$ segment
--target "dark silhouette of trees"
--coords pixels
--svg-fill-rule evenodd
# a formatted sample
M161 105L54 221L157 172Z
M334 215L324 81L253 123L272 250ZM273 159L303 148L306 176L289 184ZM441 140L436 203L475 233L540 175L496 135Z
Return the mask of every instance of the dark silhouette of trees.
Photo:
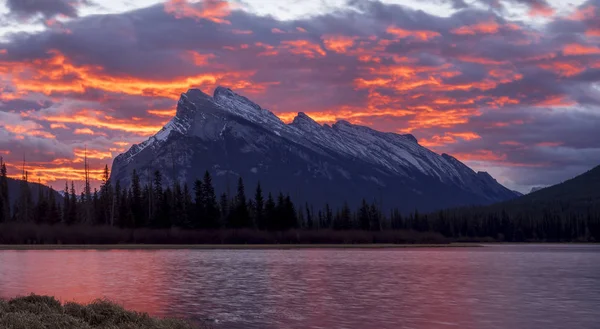
M2 157L0 157L0 223L5 222L9 220L11 211L10 212L10 207L8 186L8 182L6 165L4 162Z
M0 224L10 222L50 225L62 224L68 226L116 226L129 229L137 228L214 230L219 229L277 231L297 230L337 232L351 230L369 231L371 235L381 231L404 231L438 233L454 241L507 241L511 242L534 241L560 242L565 241L600 241L600 198L583 196L576 200L562 199L558 201L519 204L507 203L486 207L467 207L443 210L426 214L417 212L403 213L394 208L386 216L374 202L369 203L365 198L357 209L351 209L347 203L335 210L328 204L314 210L313 205L305 203L297 207L289 195L279 192L276 198L269 192L265 198L262 186L257 183L252 197L248 199L243 179L239 179L236 195L220 194L219 202L208 170L201 179L196 180L191 190L187 185L176 182L165 188L162 174L157 171L147 179L143 186L138 173L133 171L130 186L122 186L119 181L112 183L106 166L101 186L88 200L85 186L78 196L73 182L64 184L64 197L60 200L52 189L36 185L32 189L27 181L28 173L24 172L17 201L9 206L6 165L0 158ZM93 216L88 218L88 208ZM34 203L32 193L37 196Z

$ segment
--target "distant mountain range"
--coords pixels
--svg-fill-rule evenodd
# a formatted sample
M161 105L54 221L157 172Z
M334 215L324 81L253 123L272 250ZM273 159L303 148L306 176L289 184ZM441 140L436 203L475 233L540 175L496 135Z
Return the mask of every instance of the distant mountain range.
M224 87L217 87L212 97L195 88L182 95L178 103L176 116L158 133L115 158L113 163L111 179L127 185L135 168L145 183L155 170L160 170L168 184L176 180L190 184L207 170L211 173L218 192L235 191L238 177L242 176L249 191L260 181L264 191L289 193L296 202L307 202L320 207L326 202L333 206L339 206L345 202L356 206L364 198L381 204L385 210L395 207L405 211L420 210L432 210L455 206L489 204L512 199L520 195L504 187L485 172L476 172L448 154L439 155L420 145L414 136L376 131L370 128L341 121L331 125L320 125L304 113L299 113L291 123L285 124L273 113Z

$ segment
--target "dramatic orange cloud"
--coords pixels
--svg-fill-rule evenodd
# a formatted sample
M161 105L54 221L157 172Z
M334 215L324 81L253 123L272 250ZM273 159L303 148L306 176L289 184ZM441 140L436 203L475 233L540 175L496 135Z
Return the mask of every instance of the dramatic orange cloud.
M291 53L304 56L308 58L313 58L321 56L326 56L326 52L317 44L311 42L307 40L287 40L282 42L283 48L288 49Z
M191 55L192 60L196 66L204 66L208 64L209 60L215 58L215 54L201 54L194 51L188 52L188 53L190 57Z
M0 126L3 127L7 131L12 133L16 135L18 139L23 139L23 136L27 136L40 137L48 139L55 139L56 136L48 132L41 130L43 128L37 124L33 127L30 125L15 125L5 124Z
M477 161L498 162L502 162L506 160L507 156L504 154L499 154L493 151L489 150L478 150L471 153L456 153L452 155L461 161Z
M551 71L561 76L565 77L569 77L577 75L584 71L586 67L577 62L556 61L556 62L537 64L540 68Z
M147 113L153 115L164 118L171 118L175 116L176 114L176 109L168 109L162 110L154 109L152 110L148 110Z
M589 55L600 54L600 47L592 46L588 46L575 43L573 43L566 45L563 49L563 54L568 56L585 55Z
M18 63L0 62L0 73L13 74L12 82L19 92L37 92L49 95L57 93L85 93L87 89L91 88L123 94L162 97L178 99L182 91L192 87L207 88L213 88L219 84L225 84L233 88L254 91L264 90L265 85L249 82L248 78L256 73L254 71L240 72L233 71L209 73L161 81L157 80L146 80L138 78L125 76L112 76L103 72L103 68L96 66L78 66L74 64L60 52L54 50L49 52L50 58L44 60L40 59L30 62ZM301 53L317 51L324 56L324 51L317 45L307 49L309 45L299 41L289 43L294 52ZM200 57L194 57L202 66L211 55L202 55L196 54Z
M16 179L22 179L22 169L28 173L28 180L32 182L40 182L43 184L48 184L59 181L75 181L80 182L85 180L85 170L83 165L75 166L75 162L69 159L56 159L50 162L33 162L27 161L24 166L21 164L15 164L7 163L9 170L9 176ZM98 164L96 168L90 166L89 173L90 180L100 181L102 180L104 169L103 165ZM57 186L53 187L60 190L63 186Z
M143 125L143 123L125 119L118 119L110 116L100 111L86 110L81 110L72 114L56 114L49 115L36 113L26 114L29 117L39 120L55 123L69 123L78 124L84 126L113 130L117 130L143 136L147 136L155 133L161 129L164 123ZM88 128L78 129L74 133L84 134L86 133L93 135L94 131Z
M166 12L173 15L178 18L184 18L205 19L216 23L225 24L229 24L231 23L223 18L229 16L231 9L229 3L223 0L204 0L201 2L197 2L191 3L187 0L170 0L165 3L164 8Z
M74 134L79 135L95 135L96 133L92 130L88 128L79 128L74 130Z
M328 35L322 37L324 43L326 48L330 50L334 51L338 53L346 53L354 44L356 37L350 37L338 35Z
M273 28L272 30L271 28L271 32L275 34L285 34L286 32L278 28Z
M586 35L590 37L600 37L600 28L591 28L586 31Z
M66 125L62 124L51 124L50 127L52 129L68 129L68 127Z
M493 34L498 33L499 29L500 29L500 25L494 21L490 21L488 22L482 22L472 25L464 26L451 30L451 33L459 35L465 35L486 34Z
M112 154L113 153L100 150L88 149L79 149L77 148L73 150L75 157L83 159L86 155L88 159L97 159L101 160L106 159L112 159Z
M399 28L394 26L391 26L387 28L386 32L395 36L398 38L406 38L411 37L423 41L427 41L434 38L441 36L440 33L434 31L420 30L407 30Z
M438 135L435 135L429 139L420 139L419 144L426 147L433 148L443 146L449 144L453 144L458 142L457 138L467 141L473 140L482 138L479 135L473 132L461 132L457 133L446 133L442 136Z

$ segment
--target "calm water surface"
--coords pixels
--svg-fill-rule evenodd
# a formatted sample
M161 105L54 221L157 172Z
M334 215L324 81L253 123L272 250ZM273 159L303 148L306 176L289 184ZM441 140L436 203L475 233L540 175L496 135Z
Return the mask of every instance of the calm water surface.
M55 295L61 299L87 302L100 297L107 297L133 309L163 316L183 316L196 319L210 318L218 321L217 328L347 328L351 329L450 328L600 328L600 246L527 245L523 246L491 246L483 248L402 249L388 250L230 250L116 251L0 251L0 297L12 297L31 293Z

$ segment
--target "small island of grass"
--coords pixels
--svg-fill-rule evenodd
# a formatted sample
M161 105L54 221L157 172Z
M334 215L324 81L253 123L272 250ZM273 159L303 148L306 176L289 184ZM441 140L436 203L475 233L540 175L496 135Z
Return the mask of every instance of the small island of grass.
M19 297L9 300L0 300L0 328L7 329L45 329L49 328L72 329L92 329L96 328L109 329L205 329L210 328L202 324L196 324L177 319L170 319L154 318L145 313L129 311L114 303L106 300L97 300L87 305L83 305L72 302L67 302L63 304L54 298L46 296L31 295L24 297Z

